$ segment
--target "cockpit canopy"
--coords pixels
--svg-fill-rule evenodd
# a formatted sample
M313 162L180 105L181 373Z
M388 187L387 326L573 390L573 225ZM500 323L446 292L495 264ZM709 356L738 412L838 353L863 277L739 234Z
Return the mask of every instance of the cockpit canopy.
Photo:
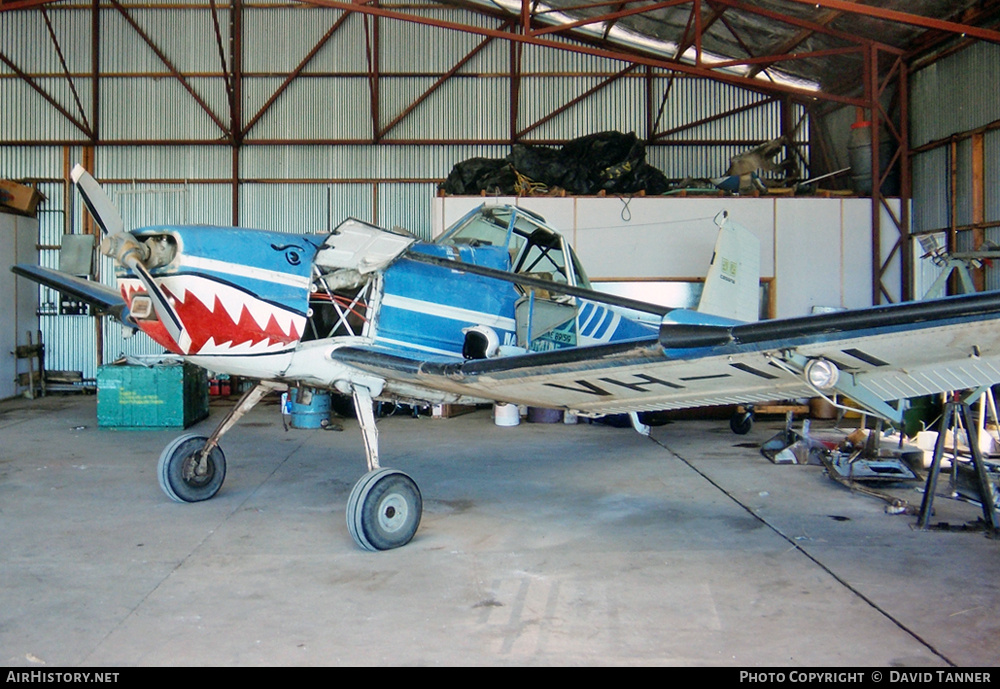
M574 286L589 288L590 284L575 254L563 236L546 224L543 218L524 209L511 206L487 206L483 205L462 218L436 240L437 244L458 246L462 245L475 247L490 246L506 248L510 259L509 266L511 271Z

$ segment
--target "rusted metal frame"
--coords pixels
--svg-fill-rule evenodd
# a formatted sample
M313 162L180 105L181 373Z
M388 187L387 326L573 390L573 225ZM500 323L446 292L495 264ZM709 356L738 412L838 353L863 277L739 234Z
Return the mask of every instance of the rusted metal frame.
M379 41L378 24L379 14L371 17L371 26L369 26L369 14L364 14L363 20L366 50L366 58L370 96L370 112L372 131L371 143L379 143L379 112L380 108L379 97L380 80L379 73Z
M911 248L909 201L911 190L909 184L909 172L907 90L907 72L905 63L901 56L895 56L894 63L884 78L876 75L872 107L879 115L873 118L873 194L876 193L881 205L888 213L899 234L895 244L900 250L901 299L906 300L912 297L913 258ZM898 163L900 175L900 211L898 217L881 191L885 182L892 173L893 166ZM874 128L876 122L883 123L896 144L896 150L891 159L883 166L874 149L881 135L881 126L876 134ZM898 128L881 104L881 96L895 79L897 86L897 102L900 108L900 119ZM892 258L892 252L883 263L880 275L881 280ZM875 61L873 68L878 67ZM885 174L881 171L884 166Z
M977 40L969 37L955 40L955 36L951 33L930 30L918 37L909 47L904 57L911 72L915 72L941 59L964 49ZM1000 5L994 2L988 6L981 8L968 10L963 14L962 23L981 25L996 24L997 19L1000 15ZM941 50L936 50L939 46L950 41L950 45Z
M880 146L881 126L884 122L888 124L890 119L881 106L880 97L894 76L900 80L906 79L906 72L897 53L893 51L896 63L886 76L885 80L881 81L878 67L880 49L873 45L865 62L866 94L869 100L871 139L872 218L873 304L879 304L883 295L890 303L893 298L885 284L884 278L897 251L900 251L900 299L906 299L911 291L909 284L912 274L909 227L908 197L901 195L901 212L898 217L892 210L882 192L882 188L891 166L887 166L886 176L881 173ZM885 260L882 259L882 208L887 211L899 235ZM897 153L902 165L908 163L907 142L901 138L897 138L899 149ZM900 137L903 131L892 128L893 137Z
M653 137L654 140L659 139L718 120L723 119L742 112L773 103L779 100L777 96L769 96L758 101L733 108L721 113L717 113L673 128L657 134Z
M883 263L881 256L881 192L879 184L878 137L880 126L878 114L877 95L879 91L878 76L878 50L871 44L866 49L863 71L865 96L870 113L869 117L871 134L871 171L872 186L870 208L871 212L872 242L871 256L872 304L877 305L881 303L883 294L889 299L889 295L883 284L883 278L887 262Z
M350 14L345 12L338 18L327 32L313 47L254 116L250 120L240 133L241 137L245 137L261 118L281 96L327 43L346 21Z
M741 0L710 0L715 4L723 5L738 10L754 14L782 23L840 39L852 44L865 44L874 43L879 45L884 50L902 53L903 51L896 49L889 45L862 38L856 35L834 29L814 21L807 20L753 5Z
M878 87L873 99L873 106L878 107L879 111L884 117L884 123L890 131L894 138L899 142L900 136L899 131L881 105L881 98L896 72L901 69L903 62L901 57L898 56L890 68L881 84Z
M981 250L986 238L984 229L982 225L985 221L984 146L984 134L974 134L971 140L971 172L972 176L970 192L972 205L972 244L973 250ZM980 265L972 273L973 280L976 291L983 291L985 287L985 270Z
M753 90L771 92L775 91L791 93L803 97L834 101L849 105L863 106L867 102L862 99L828 92L811 90L780 83L763 83L759 81L712 71L679 62L675 63L640 51L632 52L599 48L584 44L561 43L533 36L527 36L511 32L506 33L490 28L436 19L419 15L404 13L380 7L362 6L336 0L310 0L310 4L383 17L403 21L487 36L492 36L513 42L533 45L597 57L659 67L693 75L703 76ZM730 0L712 0L718 2L729 4Z
M617 73L605 79L601 82L557 108L533 123L516 132L515 137L519 139L529 132L537 128L556 117L560 114L573 107L597 92L617 81L640 66L632 64L624 68Z
M801 163L804 168L811 173L811 161L805 159L800 150L800 144L795 141L795 137L809 113L806 109L796 123L792 124L792 99L788 96L781 98L781 133L785 140L785 146Z
M511 146L517 142L516 135L519 110L519 101L522 75L521 64L523 49L523 44L513 41L508 44L509 52L509 87L508 142Z
M229 19L230 47L230 61L232 72L232 119L233 123L232 152L232 178L231 185L232 221L234 226L240 226L241 199L240 190L241 180L240 173L241 149L244 139L244 134L241 125L242 119L243 47L242 43L243 33L243 0L232 0Z
M553 7L540 11L532 12L535 17L543 16L547 14L551 14L571 12L588 9L592 9L606 7L611 7L622 8L630 4L640 4L648 0L609 0L604 2L585 3L577 5L557 7Z
M676 76L676 72L671 72L662 96L655 121L652 121L650 109L653 77L651 66L647 66L649 89L650 94L647 107L647 121L652 123L648 126L646 141L650 144L654 139L656 130L660 123L667 99L672 89ZM687 23L681 38L676 47L674 58L677 61L690 44L692 40L689 36L694 18L693 14L689 14Z
M99 140L100 128L100 34L101 27L100 16L100 0L92 0L91 13L91 103L92 110L91 142L95 143Z
M80 121L75 117L52 96L46 91L30 76L22 70L7 56L0 51L0 61L7 65L17 76L35 91L84 134L90 139L94 139L94 133L90 126Z
M900 63L898 76L899 116L900 123L899 134L900 161L899 165L900 177L901 233L904 239L903 269L902 274L903 283L902 297L905 302L914 299L913 287L915 270L912 246L913 239L912 234L911 202L912 196L912 160L909 148L909 95L908 90L909 70L905 60Z
M56 0L8 0L10 1L0 3L0 12L22 9L28 9L42 5L49 4L55 4Z
M975 134L980 133L984 133L1000 129L1000 120L995 120L985 125L962 132L952 134L944 138L933 140L919 146L915 147L911 150L912 154L924 153L934 149L950 145L953 140L969 138Z
M535 37L572 30L584 26L603 23L639 14L644 14L655 10L668 8L692 2L692 0L667 0L662 2L625 9L614 12L586 17L586 18L532 30L528 28L528 34ZM521 5L526 4L524 0Z
M383 128L379 132L378 136L380 139L411 113L424 101L437 90L460 69L495 40L491 37L485 37L481 42L457 62L449 71L442 75L421 95ZM504 26L511 27L513 22L508 21Z
M720 15L720 20L739 45L750 58L754 58L754 52L744 41L726 17ZM770 74L766 74L768 80L774 82L773 78Z
M659 126L666 103L676 78L676 72L671 72L661 100L656 119L652 121L650 112L647 119L653 123L649 126L646 139L647 143L651 143L656 135L656 130ZM677 44L674 54L674 61L679 60L684 53L694 43L694 38L691 34L695 17L693 12L688 15L688 20L681 38ZM712 7L712 14L702 25L701 32L705 31L721 18L725 10ZM650 84L650 95L647 100L649 104L648 109L652 102L651 92L652 82L652 74L650 70L649 80Z
M961 23L937 19L920 15L869 5L864 5L842 0L787 0L795 3L837 10L847 13L862 15L891 22L905 24L957 34L962 34L983 40L1000 43L1000 32Z
M779 44L770 47L765 51L771 54L784 54L789 53L811 37L816 32L809 29L801 29L794 36ZM829 11L816 20L820 25L826 26L842 14L841 12L833 11ZM753 77L765 69L770 65L754 65L748 72L746 76Z
M431 146L435 145L500 146L511 144L511 138L477 138L473 139L451 138L427 138L423 139L387 139L380 142L381 146ZM142 140L126 139L100 140L101 148L147 146L221 146L232 147L232 141L218 139L184 139ZM243 141L241 146L358 146L372 143L370 137L347 139L263 139ZM705 139L657 140L651 145L662 146L755 146L761 143L761 139ZM1 145L10 147L65 146L79 147L93 145L91 141L86 139L74 140L54 139L50 140L23 140L3 141ZM557 146L566 143L564 138L539 138L530 140L531 144ZM232 179L227 178L227 183L232 183Z
M239 130L239 124L236 118L233 86L232 79L227 67L225 51L222 42L221 31L216 4L216 0L209 0L210 5L210 9L220 62L221 69L230 113L230 129L233 133L234 137Z
M90 128L86 115L70 73L64 56L47 11L43 5L40 10L57 55L78 110L85 125Z
M859 45L849 47L826 49L794 54L779 54L773 53L768 55L738 59L734 59L718 62L713 62L703 65L711 69L720 69L734 66L766 64L768 66L778 62L790 61L808 58L825 57L855 53L859 53L864 49Z
M695 49L695 65L701 67L702 65L702 42L703 30L701 16L701 0L695 0L692 4L692 12L694 29Z
M722 19L727 8L718 9L710 2L705 2L711 10L710 14L707 18L702 15L699 15L701 19L700 24L700 30L695 36L699 37L707 31L718 21ZM695 18L693 13L689 17L682 40L678 45L675 54L675 59L679 59L684 53L693 43L695 37L689 38L688 35L692 28L692 24Z
M832 153L827 130L822 118L816 112L816 104L807 101L804 105L809 116L810 127L811 131L809 138L811 152L814 156L817 152L823 157L823 169L832 170L836 169L835 157ZM832 182L838 189L842 183L835 177Z
M652 112L652 106L654 95L653 89L654 83L653 67L644 66L645 105L645 135L643 138L648 144L652 139L654 127L658 125L659 118L662 114L664 101L661 104L658 117L654 124ZM665 92L664 99L666 98L666 90Z
M244 137L241 125L243 115L242 111L243 63L243 11L244 7L243 0L231 0L230 25L231 66L232 72L233 93L234 143L241 143Z
M187 81L184 75L178 70L164 53L129 14L117 0L107 0L118 11L153 51L173 75L219 128L232 140L235 134L218 117Z

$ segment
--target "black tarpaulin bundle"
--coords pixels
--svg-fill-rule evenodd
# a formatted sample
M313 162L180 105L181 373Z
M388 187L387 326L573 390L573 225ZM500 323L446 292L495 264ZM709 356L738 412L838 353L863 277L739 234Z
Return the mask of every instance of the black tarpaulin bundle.
M573 139L559 148L515 144L506 159L473 158L456 164L441 189L451 195L488 194L518 194L532 191L561 189L571 194L594 195L602 192L614 194L634 194L642 192L652 195L666 193L668 184L662 172L646 163L644 146L633 133L605 132Z

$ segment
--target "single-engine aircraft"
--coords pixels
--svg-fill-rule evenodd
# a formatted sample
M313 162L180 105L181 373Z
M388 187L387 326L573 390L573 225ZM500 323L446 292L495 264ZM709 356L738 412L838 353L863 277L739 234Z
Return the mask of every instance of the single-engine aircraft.
M726 218L720 222L719 239L698 309L665 308L594 291L566 240L535 213L514 206L482 206L466 215L432 243L349 218L329 234L294 234L236 228L164 225L126 231L122 218L92 176L77 165L71 177L105 235L100 250L117 260L118 290L37 266L15 266L17 273L90 302L145 333L175 355L217 373L244 376L257 381L208 437L184 434L166 446L157 464L160 487L176 502L212 499L223 483L227 467L219 439L265 395L277 389L328 390L353 398L366 452L368 471L354 487L347 504L348 529L359 547L374 551L409 543L420 522L423 501L418 487L406 473L380 466L373 402L381 400L418 404L499 402L568 410L584 415L629 413L638 431L646 431L637 412L843 394L878 416L899 424L908 397L1000 384L1000 293L995 292L758 322L759 248L752 234ZM748 416L734 425L734 430L747 430Z

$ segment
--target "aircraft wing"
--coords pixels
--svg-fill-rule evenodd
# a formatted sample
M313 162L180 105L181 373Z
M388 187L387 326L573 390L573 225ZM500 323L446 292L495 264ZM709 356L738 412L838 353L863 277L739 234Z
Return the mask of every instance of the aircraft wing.
M127 308L121 295L115 288L56 270L33 265L19 264L11 268L13 273L70 295L95 307L99 312L109 314L123 321L127 316Z
M924 302L915 302L795 318L736 325L688 325L669 322L668 313L657 337L627 342L462 362L421 357L417 352L356 345L335 349L333 359L387 379L484 399L596 413L612 413L766 401L840 393L893 421L901 417L901 411L888 402L910 397L1000 384L1000 293L982 293ZM818 359L834 365L819 368L810 382L805 375Z

